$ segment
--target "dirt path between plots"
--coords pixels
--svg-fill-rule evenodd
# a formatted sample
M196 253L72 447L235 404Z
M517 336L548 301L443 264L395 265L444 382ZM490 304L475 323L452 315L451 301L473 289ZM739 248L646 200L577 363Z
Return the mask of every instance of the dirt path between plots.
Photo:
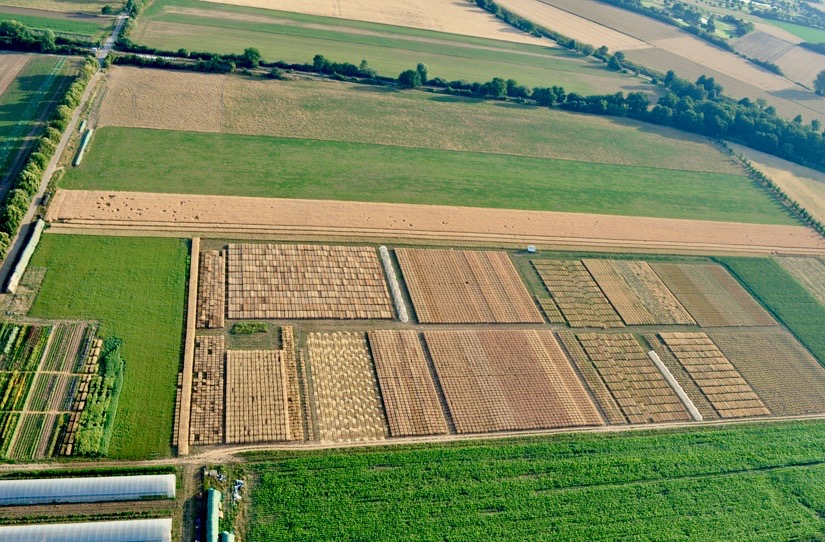
M91 230L130 235L147 234L258 236L285 238L412 240L495 243L519 245L598 247L680 251L825 254L825 240L812 230L801 226L767 225L570 213L401 204L122 192L59 190L46 216L54 231L66 232Z
M24 506L26 505L0 507L0 520L20 518L44 518L48 517L59 518L86 516L112 516L122 514L146 514L151 515L164 513L174 507L174 503L167 500L143 500L141 501L88 503L68 504L55 504Z
M0 94L1 96L28 62L31 56L23 54L2 54L0 57Z

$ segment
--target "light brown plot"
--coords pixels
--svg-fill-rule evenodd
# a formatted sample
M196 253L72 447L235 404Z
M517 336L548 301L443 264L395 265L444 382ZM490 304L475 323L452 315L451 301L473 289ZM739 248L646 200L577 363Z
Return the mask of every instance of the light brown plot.
M825 261L819 258L799 257L778 257L777 260L781 265L821 303L825 306Z
M193 370L189 445L206 445L224 443L224 393L225 371L225 341L222 335L196 337Z
M275 350L239 350L227 352L226 371L226 443L249 443L291 440L289 413L287 406L288 384L281 351Z
M200 255L198 281L197 328L224 328L225 300L225 283L226 259L224 251L203 251Z

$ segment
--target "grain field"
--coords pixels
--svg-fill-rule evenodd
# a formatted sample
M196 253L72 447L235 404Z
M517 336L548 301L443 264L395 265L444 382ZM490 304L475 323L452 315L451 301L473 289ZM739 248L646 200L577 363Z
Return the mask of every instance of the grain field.
M532 260L532 264L539 275L543 284L567 322L572 327L589 327L610 328L623 327L623 322L587 269L579 260Z

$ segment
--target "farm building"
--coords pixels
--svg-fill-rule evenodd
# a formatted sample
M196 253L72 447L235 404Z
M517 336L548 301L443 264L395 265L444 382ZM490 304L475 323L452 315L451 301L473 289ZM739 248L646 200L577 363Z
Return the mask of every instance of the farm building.
M0 526L0 540L7 542L30 542L34 540L41 542L98 542L102 541L111 542L171 542L171 535L172 519L145 519L139 520L54 524L42 525Z
M136 500L145 499L174 499L176 492L176 478L174 474L160 475L112 476L106 477L6 480L0 481L0 506L49 504L54 503L81 503Z

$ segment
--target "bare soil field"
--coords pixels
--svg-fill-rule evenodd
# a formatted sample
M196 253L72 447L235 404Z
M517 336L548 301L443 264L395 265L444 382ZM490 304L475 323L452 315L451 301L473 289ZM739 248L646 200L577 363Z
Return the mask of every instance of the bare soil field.
M417 93L402 93L344 83L304 81L266 81L236 77L121 67L112 67L108 73L107 92L100 109L99 126L114 126L316 139L474 152L492 152L515 155L724 173L743 174L742 168L720 152L705 139L682 132L631 122L616 122L603 117L575 115L543 108L528 108L465 100L445 104L441 97ZM575 131L581 139L582 145L569 145L569 131ZM409 126L426 122L427 130L410 130Z
M437 374L445 393L447 402L458 433L472 433L516 430L603 425L603 420L550 330L539 331L431 331L424 334Z
M469 241L495 244L522 245L532 243L540 245L628 248L644 250L700 251L706 254L729 253L770 253L825 254L825 241L812 230L801 226L764 225L531 211L519 211L438 206L190 195L123 192L58 190L45 218L59 231L101 231L184 235L188 232L234 235L260 235L284 238L360 239L435 241Z
M5 91L18 74L29 61L30 56L23 54L0 54L0 95Z
M368 0L207 0L215 3L236 5L371 22L385 24L524 43L538 43L537 39L502 22L469 2L461 0L383 0L379 2L372 2Z
M405 248L395 250L419 323L544 323L542 318L516 270L506 253L488 251L426 250Z
M799 282L815 297L825 306L825 261L815 258L793 257L781 257L776 260Z
M812 216L825 224L825 173L820 172L740 145L731 144L734 150L748 158L752 165L768 176L790 196L810 212Z
M787 78L812 88L816 75L825 68L825 56L800 47L793 42L781 39L763 32L756 31L734 42L736 49L746 55L768 62L776 63L782 70Z

